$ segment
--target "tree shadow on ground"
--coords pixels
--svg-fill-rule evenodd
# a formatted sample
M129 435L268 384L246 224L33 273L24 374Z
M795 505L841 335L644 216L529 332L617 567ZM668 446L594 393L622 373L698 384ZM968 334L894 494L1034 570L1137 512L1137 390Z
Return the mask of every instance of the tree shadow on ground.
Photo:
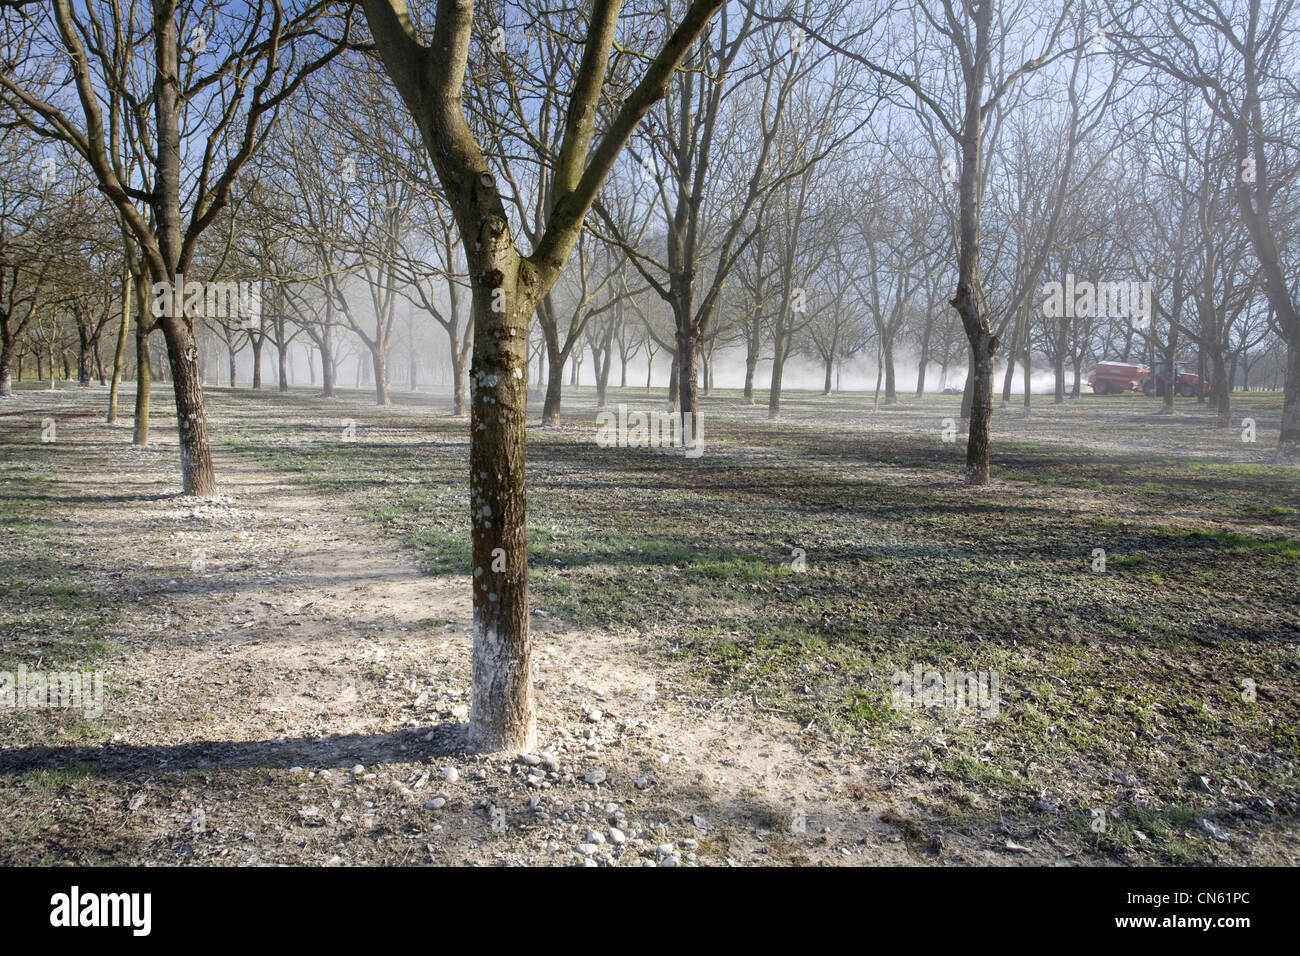
M17 776L37 771L82 768L99 777L125 777L145 771L155 772L267 770L301 766L305 768L332 768L344 764L406 763L467 753L467 724L447 723L376 734L336 734L325 737L305 737L242 741L198 741L156 746L116 744L65 746L37 746L0 749L0 776Z

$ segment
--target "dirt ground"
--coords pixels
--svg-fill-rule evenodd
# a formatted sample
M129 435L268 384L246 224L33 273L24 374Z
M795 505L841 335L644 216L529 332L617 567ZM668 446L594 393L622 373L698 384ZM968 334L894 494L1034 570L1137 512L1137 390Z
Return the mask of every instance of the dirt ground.
M425 574L416 555L344 503L276 473L232 442L216 445L221 497L200 501L178 498L175 432L161 419L148 449L129 445L129 425L103 425L104 393L24 390L0 407L0 483L9 506L0 520L11 567L50 570L11 573L3 587L5 661L106 671L105 715L89 720L71 711L0 711L0 862L94 864L415 864L666 865L1123 864L1137 857L1100 851L1085 828L1061 826L1055 807L973 805L962 815L936 811L927 797L944 782L802 722L740 691L714 697L692 676L688 659L647 655L643 628L619 624L595 630L535 614L539 740L536 754L475 756L463 745L470 684L469 576ZM1294 863L1300 855L1294 815L1271 815L1227 840L1199 828L1208 861ZM50 637L61 628L99 642L95 661ZM58 422L54 441L37 438L47 417Z

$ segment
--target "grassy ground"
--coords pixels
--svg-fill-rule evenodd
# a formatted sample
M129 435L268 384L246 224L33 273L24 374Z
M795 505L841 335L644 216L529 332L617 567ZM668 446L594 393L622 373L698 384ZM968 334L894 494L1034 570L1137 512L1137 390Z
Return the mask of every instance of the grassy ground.
M692 683L699 693L747 700L877 771L861 788L863 800L888 790L944 826L996 829L1004 814L1017 815L1093 862L1188 863L1227 858L1294 861L1300 724L1296 575L1300 557L1300 471L1268 463L1280 408L1277 395L1235 395L1233 429L1215 430L1212 412L1185 402L1169 417L1145 398L1087 396L1055 408L1036 396L1033 418L1021 419L1018 406L996 415L992 487L972 490L960 482L963 443L944 441L958 398L940 395L875 409L870 396L791 395L776 423L724 391L705 400L704 455L597 446L592 391L569 393L561 426L529 429L529 535L534 613L551 626L591 633L632 628L644 666ZM213 389L213 437L220 447L339 503L415 553L430 577L463 575L468 567L467 428L438 401L401 395L394 409L369 407L360 393L327 403L299 390L282 397ZM41 527L60 518L44 482L55 469L35 432L21 438L27 468L7 468L0 524L24 546L0 554L5 593L0 629L25 641L0 650L63 660L73 645L83 659L120 609L94 607L77 584L75 560L40 549ZM894 674L921 670L995 672L999 685L996 717L967 708L901 706L892 694ZM639 388L610 395L633 408L658 408ZM1242 441L1241 418L1257 421L1258 442Z
M954 813L1045 800L1091 831L1098 808L1115 821L1094 837L1100 850L1140 847L1145 836L1166 860L1194 859L1206 830L1183 839L1188 823L1252 814L1280 801L1294 811L1300 724L1296 687L1300 605L1295 599L1300 539L1300 473L1215 452L1267 453L1267 433L1246 447L1235 428L1224 436L1196 406L1166 425L1144 399L1087 399L1038 412L1049 442L1031 441L1036 422L1014 422L1013 438L996 443L994 487L974 492L958 482L961 444L946 444L939 433L955 402L935 397L872 415L867 400L797 396L785 405L791 421L772 424L743 414L726 394L705 407L706 454L694 461L656 450L602 449L592 441L594 412L572 412L560 427L530 433L530 546L534 603L546 614L585 629L656 623L646 654L678 659L719 693L743 693L805 725L813 723L858 747L911 755L907 772L934 779L932 810ZM338 441L309 402L298 425L242 419L221 439L355 506L422 554L429 573L461 573L467 565L464 425L451 420L377 410L357 412L356 442ZM892 707L892 674L928 669L998 672L1001 712L994 720ZM1278 410L1274 396L1238 399L1237 412L1265 421ZM611 399L649 408L641 393L630 390ZM1105 549L1105 572L1094 571L1094 549ZM1150 429L1163 428L1159 442L1143 447ZM801 550L807 571L792 569Z

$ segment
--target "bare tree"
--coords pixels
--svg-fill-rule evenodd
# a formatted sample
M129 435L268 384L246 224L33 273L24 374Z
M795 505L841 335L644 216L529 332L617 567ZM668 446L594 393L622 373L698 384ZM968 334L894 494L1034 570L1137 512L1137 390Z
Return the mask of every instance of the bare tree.
M559 277L579 237L587 213L636 126L664 92L675 70L695 44L723 0L692 0L673 19L641 75L597 136L597 113L620 23L621 4L615 0L592 0L577 73L572 78L552 183L554 198L531 254L522 253L513 239L496 176L463 111L464 91L475 17L471 0L438 0L429 42L422 40L403 0L362 0L380 57L416 122L454 214L473 284L474 347L471 374L471 442L470 465L474 622L471 745L484 751L532 749L536 736L528 620L525 461L526 367L529 318Z
M222 14L213 4L195 7L177 0L151 0L150 17L141 18L135 5L124 0L96 0L75 6L71 0L51 0L47 3L6 6L3 11L4 70L0 72L0 105L41 135L64 142L88 168L137 244L151 282L174 287L193 259L203 233L227 205L236 176L262 142L280 104L311 74L334 58L342 44L320 41L319 26L331 4L306 0L289 10L279 4ZM157 320L166 342L176 404L184 494L207 496L216 490L192 315L164 315ZM55 75L65 69L72 80L70 97ZM314 56L299 53L314 44ZM208 26L215 27L209 50Z

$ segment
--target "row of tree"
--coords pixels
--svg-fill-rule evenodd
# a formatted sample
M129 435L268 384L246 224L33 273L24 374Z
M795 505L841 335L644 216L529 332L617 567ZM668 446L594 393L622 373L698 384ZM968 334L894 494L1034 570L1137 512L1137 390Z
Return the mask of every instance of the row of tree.
M1065 367L1092 354L1176 359L1192 347L1212 365L1222 423L1228 422L1228 365L1260 348L1286 347L1280 458L1300 455L1300 320L1295 252L1296 93L1293 0L1163 0L1156 4L954 0L785 0L587 0L575 6L540 0L437 0L413 9L400 0L282 0L255 6L224 0L4 0L0 5L0 128L8 164L0 224L0 392L20 351L50 365L69 319L84 339L80 365L102 360L104 330L115 329L111 418L134 316L137 442L147 441L151 338L161 338L177 409L184 493L216 491L204 406L201 331L285 356L295 338L310 342L331 395L343 336L366 350L378 401L389 401L391 357L415 308L444 335L457 413L469 413L475 623L473 741L486 749L532 746L523 448L530 359L546 366L543 421L558 416L565 366L588 350L606 383L614 349L658 348L671 360L669 403L693 420L718 348L743 347L749 402L759 361L770 362L769 414L779 415L784 369L800 350L819 354L827 369L872 347L887 402L899 391L894 367L901 344L966 366L967 480L986 484L997 369L1007 397L1016 365L1028 377L1037 354L1052 367L1062 396ZM234 279L256 284L258 309L213 315L203 287Z

